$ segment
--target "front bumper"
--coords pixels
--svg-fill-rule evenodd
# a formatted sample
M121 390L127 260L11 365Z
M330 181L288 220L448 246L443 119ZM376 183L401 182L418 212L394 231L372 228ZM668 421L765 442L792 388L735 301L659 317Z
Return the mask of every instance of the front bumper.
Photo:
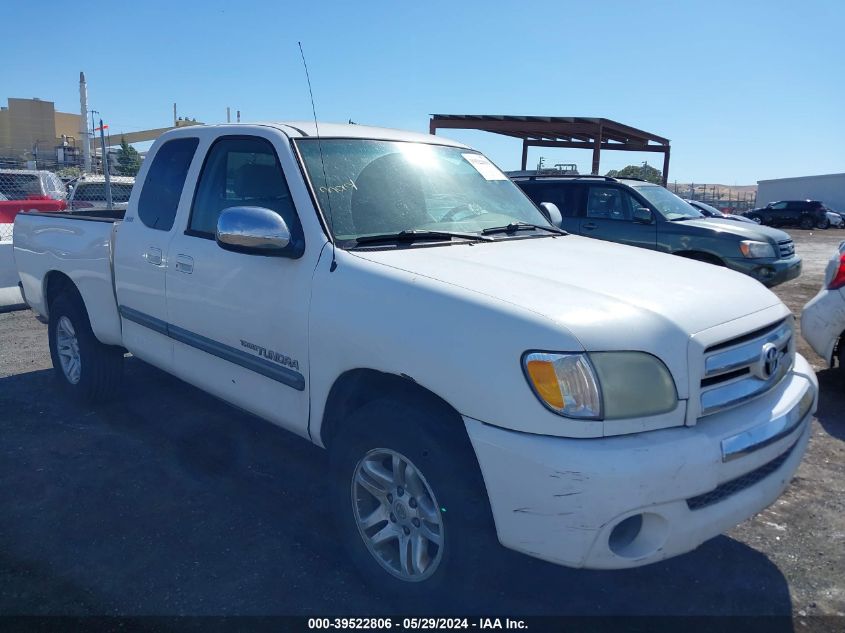
M726 267L750 276L767 286L772 287L798 277L802 270L802 261L800 257L795 256L785 259L760 259L734 258L726 260Z
M801 316L801 333L816 353L823 358L828 365L832 365L833 359L833 354L836 343L845 332L845 293L842 289L836 290L823 289L803 308Z
M687 552L768 507L781 493L797 468L806 447L817 400L818 383L807 361L797 355L794 369L776 389L746 405L705 418L697 425L623 436L588 439L556 438L508 431L467 417L463 418L483 474L500 542L506 547L555 563L576 567L614 569L640 566ZM725 451L745 442L744 451Z

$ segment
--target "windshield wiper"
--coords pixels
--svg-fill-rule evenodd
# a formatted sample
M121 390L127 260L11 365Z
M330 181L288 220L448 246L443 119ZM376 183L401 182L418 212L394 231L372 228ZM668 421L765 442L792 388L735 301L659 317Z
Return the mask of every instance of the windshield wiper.
M491 241L494 239L477 233L455 232L447 231L425 230L404 230L399 232L365 236L362 236L355 239L355 245L391 242L407 242L440 240L456 238L475 241Z
M514 233L521 230L541 230L561 235L569 235L566 231L553 226L549 226L539 225L521 222L514 222L507 225L497 227L493 227L482 230L482 235L487 235L499 233Z

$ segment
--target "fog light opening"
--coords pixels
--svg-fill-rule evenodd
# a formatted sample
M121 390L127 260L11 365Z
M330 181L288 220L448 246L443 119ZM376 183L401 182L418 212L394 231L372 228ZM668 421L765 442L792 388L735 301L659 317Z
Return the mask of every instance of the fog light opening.
M624 553L639 535L642 528L643 518L643 514L636 514L625 519L617 524L613 529L609 538L609 546L612 551L618 555L625 555Z
M608 537L608 546L612 553L618 556L629 559L639 559L653 556L665 544L669 531L668 521L662 516L654 513L648 512L627 517L614 526Z

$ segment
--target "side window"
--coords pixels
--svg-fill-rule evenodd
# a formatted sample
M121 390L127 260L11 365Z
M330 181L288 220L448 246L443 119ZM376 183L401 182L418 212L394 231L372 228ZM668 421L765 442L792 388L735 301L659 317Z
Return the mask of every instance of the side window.
M232 137L219 139L209 151L199 179L192 207L188 230L189 234L201 237L214 237L219 215L226 208L237 206L252 206L268 208L279 214L287 224L294 242L302 233L300 225L282 169L272 145L269 141L256 137Z
M587 218L627 221L632 220L633 209L641 205L625 191L616 187L590 186L587 205Z
M562 186L558 184L529 182L519 183L530 198L538 205L544 202L549 202L555 204L561 212L563 217L577 217L578 213L578 199L579 187L574 185L568 185Z
M168 232L173 225L186 176L198 144L198 138L179 138L167 142L157 151L144 182L138 205L138 217L147 227Z
M782 210L786 209L788 203L784 202L780 202L775 204L771 207L774 210Z

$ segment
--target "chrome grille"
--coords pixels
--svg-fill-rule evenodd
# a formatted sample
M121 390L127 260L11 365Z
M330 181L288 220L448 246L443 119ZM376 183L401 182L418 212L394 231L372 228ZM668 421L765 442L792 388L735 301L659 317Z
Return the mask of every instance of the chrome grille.
M793 321L791 317L751 333L709 347L704 353L704 370L701 382L700 399L701 415L706 416L732 407L762 395L776 386L792 368L795 352ZM772 348L776 350L767 358L764 353Z
M779 253L781 258L787 258L793 256L795 252L794 242L791 239L789 240L778 241Z

